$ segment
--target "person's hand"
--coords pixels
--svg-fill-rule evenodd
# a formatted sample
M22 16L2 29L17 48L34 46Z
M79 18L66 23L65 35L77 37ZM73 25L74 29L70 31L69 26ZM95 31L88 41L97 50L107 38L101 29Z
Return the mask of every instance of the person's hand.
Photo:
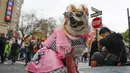
M89 47L87 53L90 53L91 51L91 49Z
M91 61L91 67L96 67L97 66L97 62L95 61Z
M103 46L102 51L105 51L105 47L104 48Z

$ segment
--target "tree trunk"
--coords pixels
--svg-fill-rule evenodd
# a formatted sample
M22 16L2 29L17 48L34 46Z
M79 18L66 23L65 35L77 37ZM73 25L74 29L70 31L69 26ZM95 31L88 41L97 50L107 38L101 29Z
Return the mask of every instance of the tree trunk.
M24 41L25 40L22 40L20 46L22 46L22 45Z

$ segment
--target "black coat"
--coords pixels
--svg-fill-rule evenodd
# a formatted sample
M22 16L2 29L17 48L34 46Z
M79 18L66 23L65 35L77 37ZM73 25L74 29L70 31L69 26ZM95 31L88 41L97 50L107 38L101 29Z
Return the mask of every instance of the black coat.
M11 47L11 56L17 56L18 52L20 47L18 43L13 43Z
M98 42L99 41L95 40L92 42L90 54L89 65L90 67L91 59L92 55L96 52L98 51Z
M96 40L95 39L92 43L90 54L90 57L96 52L98 51L98 41Z
M4 53L5 46L6 42L6 39L4 37L0 37L0 54Z
M100 45L105 46L105 47L108 51L109 52L114 54L118 56L118 59L120 56L120 62L122 62L123 63L127 61L127 57L126 52L125 44L124 44L122 35L117 33L111 33L111 34L107 36L107 37L102 39L99 41Z

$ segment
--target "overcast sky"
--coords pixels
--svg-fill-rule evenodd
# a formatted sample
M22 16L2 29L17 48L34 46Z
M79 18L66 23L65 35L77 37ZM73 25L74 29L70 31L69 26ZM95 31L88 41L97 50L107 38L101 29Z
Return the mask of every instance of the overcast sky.
M81 4L86 4L88 6L90 14L92 13L91 9L91 5L92 6L100 10L102 10L103 13L102 16L103 23L112 30L118 32L124 32L127 28L128 30L128 25L127 12L127 8L130 8L130 0L24 0L24 5L23 3L22 11L24 11L29 12L33 10L37 10L41 11L41 13L45 18L50 17L58 17L62 16L64 12L66 9L67 5L72 4L80 5Z

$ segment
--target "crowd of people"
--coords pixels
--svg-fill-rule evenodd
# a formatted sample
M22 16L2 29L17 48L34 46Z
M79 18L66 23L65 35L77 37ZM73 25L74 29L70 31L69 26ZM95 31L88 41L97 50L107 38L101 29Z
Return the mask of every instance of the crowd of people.
M80 60L83 61L83 58L86 62L88 57L89 59L89 66L96 67L94 66L111 65L122 65L126 63L127 61L128 53L126 52L126 48L130 49L129 48L128 46L126 47L123 41L123 37L121 36L122 35L114 32L110 32L112 31L109 29L110 28L104 27L99 31L99 35L103 38L99 40L97 40L96 36L95 38L91 45L90 50L89 48L89 52L85 52L83 56L82 56ZM30 62L34 55L39 49L43 47L42 43L46 40L43 37L41 40L33 41L29 40L24 46L19 45L18 40L13 41L13 43L10 43L10 41L6 39L2 34L0 37L0 49L1 63L5 63L3 62L7 60L7 58L12 61L12 65L13 64L17 61L15 60L20 60L25 61L25 66Z
M4 64L5 61L10 60L11 60L12 64L14 64L17 60L21 61L25 61L25 66L30 62L34 55L39 49L43 47L41 44L44 40L45 42L45 38L42 38L40 41L39 39L35 41L30 40L28 41L23 45L22 46L19 44L17 39L13 39L13 42L11 39L11 41L6 39L4 36L5 35L0 35L0 58L1 62L0 63L3 64Z
M5 60L6 61L8 57L8 60L12 60L12 64L16 63L15 62L20 49L20 45L18 44L18 40L14 40L11 44L10 41L5 38L3 34L0 36L0 50L1 62L0 63L3 64Z
M37 42L33 41L30 41L26 43L26 45L21 48L21 50L20 57L23 59L21 60L25 60L25 66L29 63L37 51L43 47L42 43L45 41L45 38L40 39L42 40L37 40Z

